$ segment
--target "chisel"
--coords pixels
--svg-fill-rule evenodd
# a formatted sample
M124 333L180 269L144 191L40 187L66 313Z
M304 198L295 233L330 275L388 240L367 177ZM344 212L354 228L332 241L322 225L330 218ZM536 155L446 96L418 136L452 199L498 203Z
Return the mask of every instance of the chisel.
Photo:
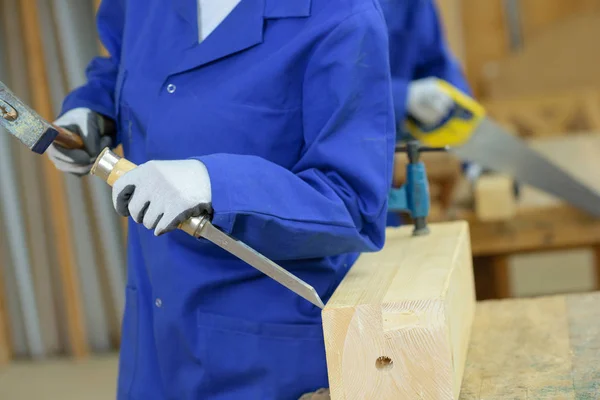
M240 241L233 238L215 227L211 222L207 214L191 218L181 224L179 229L194 237L206 239L265 274L287 288L320 308L325 308L323 303L315 289L307 283ZM107 182L111 187L124 174L136 167L136 165L110 151L107 147L100 153L90 173Z

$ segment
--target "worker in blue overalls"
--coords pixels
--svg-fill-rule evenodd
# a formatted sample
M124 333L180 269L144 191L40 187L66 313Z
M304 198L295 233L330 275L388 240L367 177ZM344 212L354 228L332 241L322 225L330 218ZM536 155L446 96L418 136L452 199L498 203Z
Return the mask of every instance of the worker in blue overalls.
M93 59L87 70L88 81L65 99L62 114L55 124L77 131L85 140L86 150L70 151L54 146L48 154L60 170L84 176L103 145L123 145L124 155L139 166L119 179L113 189L114 206L121 215L130 216L128 243L128 276L118 379L118 400L293 400L328 385L320 309L209 242L193 238L175 229L184 219L209 211L214 225L251 246L315 287L324 302L328 299L361 252L380 250L384 242L388 190L391 184L395 130L387 33L380 5L373 0L103 0L98 13L98 30L110 57Z
M435 78L443 79L466 93L470 93L469 87L459 63L448 48L443 30L434 0L379 0L388 26L393 92L396 122L400 135L408 113L423 123L434 125L448 115L453 105L452 99L437 87L434 81ZM389 212L387 222L388 226L398 226L402 221L397 213ZM478 171L476 166L464 165L471 171ZM398 155L399 162L405 162L406 155Z

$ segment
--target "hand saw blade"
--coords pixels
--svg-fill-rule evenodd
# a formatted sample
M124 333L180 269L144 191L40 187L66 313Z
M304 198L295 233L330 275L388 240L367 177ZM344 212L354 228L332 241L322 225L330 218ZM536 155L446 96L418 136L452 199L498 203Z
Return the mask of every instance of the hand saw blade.
M517 182L529 185L560 198L574 206L591 214L596 217L600 217L600 194L581 183L574 177L548 160L537 152L527 146L525 142L509 133L486 117L480 123L468 142L458 147L453 147L449 150L463 160L472 162L496 172L507 174L514 178Z

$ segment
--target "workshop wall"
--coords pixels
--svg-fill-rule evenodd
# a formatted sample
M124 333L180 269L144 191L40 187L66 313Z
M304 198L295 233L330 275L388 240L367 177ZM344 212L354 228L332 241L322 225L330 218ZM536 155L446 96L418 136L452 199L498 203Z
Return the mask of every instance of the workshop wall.
M125 259L123 225L112 209L109 190L102 181L87 177L82 179L58 173L46 156L36 156L9 135L1 133L0 145L3 149L0 168L1 211L0 250L0 360L12 357L40 357L65 353L81 358L90 352L105 352L117 348L125 277ZM59 114L62 100L68 91L84 82L85 65L101 51L95 29L95 1L69 0L1 0L0 5L0 80L50 122Z

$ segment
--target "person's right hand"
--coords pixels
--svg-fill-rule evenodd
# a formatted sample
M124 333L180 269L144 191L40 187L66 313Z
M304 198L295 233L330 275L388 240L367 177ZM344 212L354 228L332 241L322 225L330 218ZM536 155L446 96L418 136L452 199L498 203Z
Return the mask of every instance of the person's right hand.
M106 147L112 145L112 133L109 128L109 123L103 116L87 108L77 108L67 112L55 121L54 125L68 130L82 137L84 144L84 149L66 149L56 144L52 144L46 152L50 159L59 170L79 176L87 175L90 171L99 153Z

